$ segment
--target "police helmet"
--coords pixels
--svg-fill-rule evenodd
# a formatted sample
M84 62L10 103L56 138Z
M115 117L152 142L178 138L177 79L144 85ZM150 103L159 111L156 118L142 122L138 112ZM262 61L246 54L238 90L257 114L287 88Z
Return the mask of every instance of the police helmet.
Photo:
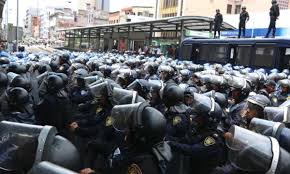
M202 94L208 97L214 98L214 100L218 103L221 108L224 108L228 106L228 101L226 95L222 93L214 91L209 91L209 92Z
M57 71L58 73L62 73L67 74L69 69L69 65L65 63L66 64L62 64Z
M156 74L158 69L158 64L153 62L149 62L151 63L146 64L144 70L148 72L150 74Z
M166 120L162 113L155 109L151 107L145 102L141 102L139 103L123 105L119 105L115 106L112 110L113 123L113 127L118 130L124 131L125 130L129 130L137 141L144 143L147 143L153 145L159 142L163 141L166 131Z
M287 75L289 75L290 74L289 69L285 69L281 72L284 73Z
M192 106L194 113L192 117L193 121L195 117L197 117L201 116L204 120L203 126L211 127L212 128L216 128L217 124L220 122L222 115L222 110L218 104L217 104L213 98L208 97L204 95L195 93L194 96L194 101Z
M61 77L60 77L56 75L49 75L47 78L47 91L50 93L55 93L57 92L64 87L64 83Z
M41 74L48 71L48 72L52 71L51 67L47 64L40 64L37 69L38 69L39 73Z
M256 95L248 97L247 99L247 103L248 102L252 104L257 105L262 108L264 109L265 107L269 106L271 102L268 97L264 96L266 95L257 94Z
M18 77L13 78L13 80L11 81L9 86L12 87L21 87L27 90L28 92L30 89L31 85L28 80L21 76L16 76Z
M143 79L136 79L136 80L129 85L128 85L127 89L130 90L132 90L137 91L138 95L139 95L146 99L148 98L148 95L150 91L150 87L148 81L147 81Z
M110 77L112 71L112 67L108 65L103 65L99 67L99 70L103 73L104 77Z
M2 87L6 87L8 83L8 78L6 74L2 72L0 72L0 89Z
M279 81L278 80L278 84L283 87L288 87L289 89L290 85L290 80L286 79L284 79Z
M184 96L187 96L194 97L194 93L198 93L198 90L194 87L187 87L184 91Z
M68 54L64 54L60 56L59 59L60 61L67 62L69 61L70 57Z
M8 102L13 105L17 106L21 106L26 104L29 103L29 95L27 91L23 88L19 87L15 87L8 89L6 96L7 95Z
M10 62L9 58L5 57L1 57L0 60L0 65L6 65L10 63Z
M183 101L184 93L184 91L178 86L174 84L170 84L172 85L166 85L164 89L163 90L162 95L163 93L162 98L162 100L166 107L170 107L175 105L178 104L178 103Z
M78 79L83 79L88 76L88 71L85 69L81 69L83 68L79 69L78 69L74 71L74 77Z

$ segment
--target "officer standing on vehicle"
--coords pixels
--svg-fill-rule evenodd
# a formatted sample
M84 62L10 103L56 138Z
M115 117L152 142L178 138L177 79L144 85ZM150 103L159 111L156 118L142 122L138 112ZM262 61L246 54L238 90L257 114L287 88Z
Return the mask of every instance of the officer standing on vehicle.
M239 30L239 33L238 38L239 38L241 37L241 33L243 32L242 37L244 37L245 37L246 23L247 22L249 21L249 14L246 10L246 7L242 7L242 12L240 14Z
M214 38L220 38L220 29L222 25L223 19L222 13L221 15L219 8L218 10L217 8L216 13L214 20ZM216 37L216 32L218 32L218 37Z
M279 7L276 0L272 0L272 7L270 9L270 22L267 34L266 33L266 38L268 38L271 31L272 29L273 31L272 30L272 35L273 39L275 37L276 29L276 21L278 18L280 14L279 9Z

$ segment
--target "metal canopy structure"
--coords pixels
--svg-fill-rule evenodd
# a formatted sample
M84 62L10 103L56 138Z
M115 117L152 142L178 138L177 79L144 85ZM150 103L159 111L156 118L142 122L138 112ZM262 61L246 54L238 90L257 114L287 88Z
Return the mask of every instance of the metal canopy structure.
M114 24L100 25L85 27L80 27L70 28L58 30L60 32L65 32L65 36L68 41L68 46L72 41L75 48L75 39L79 37L81 44L85 37L87 38L90 46L91 39L96 38L100 40L101 36L105 35L109 35L109 40L113 38L116 33L123 33L127 33L126 37L129 41L134 39L132 36L130 39L130 33L137 33L142 33L146 34L146 38L143 39L148 41L148 45L152 43L153 33L158 33L172 32L176 33L174 37L182 41L184 34L184 30L203 31L211 31L212 29L214 19L212 18L200 16L183 16L179 17L175 17L167 18L156 20L152 20L140 22L133 22ZM224 22L222 25L221 30L232 30L236 28L231 25Z
M183 16L181 17L177 17L167 18L156 20L152 20L141 22L134 22L115 24L99 25L87 27L80 27L70 28L58 30L59 31L64 31L83 30L88 31L89 29L94 30L98 30L98 31L102 30L104 32L111 32L112 28L116 29L120 32L126 32L130 31L139 32L151 32L149 31L158 32L173 31L180 30L183 24L183 28L188 30L203 31L207 31L211 30L211 25L214 19L213 18L198 16ZM224 30L232 30L236 28L229 24L224 22L222 25L221 29Z

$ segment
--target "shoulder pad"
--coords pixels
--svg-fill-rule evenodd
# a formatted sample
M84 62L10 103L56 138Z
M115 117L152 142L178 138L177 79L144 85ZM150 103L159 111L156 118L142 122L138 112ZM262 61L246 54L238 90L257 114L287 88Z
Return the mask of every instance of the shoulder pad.
M131 164L128 169L128 170L127 174L142 174L142 170L140 168L137 164Z
M182 118L180 116L176 116L174 117L173 118L173 124L172 122L173 126L174 126L178 125L181 121L182 123Z
M216 144L216 141L213 137L209 136L205 138L204 143L205 146L210 146Z

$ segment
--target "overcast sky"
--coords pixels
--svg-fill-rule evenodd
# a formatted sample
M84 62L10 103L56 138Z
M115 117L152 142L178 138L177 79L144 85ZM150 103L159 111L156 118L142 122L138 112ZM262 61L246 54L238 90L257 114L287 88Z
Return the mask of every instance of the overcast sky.
M67 0L19 0L19 8L20 6L19 15L19 25L23 27L23 19L25 18L25 14L26 10L30 7L37 7L53 6L57 5L59 6L63 6L67 5ZM135 5L147 5L145 6L151 5L155 6L155 4L156 0L110 0L110 11L117 11L125 7ZM6 4L8 1L8 6L9 11L8 20L9 23L14 23L16 26L16 14L17 0L6 0ZM6 23L6 8L5 6L3 13L3 22ZM75 0L71 0L69 1L73 1Z

